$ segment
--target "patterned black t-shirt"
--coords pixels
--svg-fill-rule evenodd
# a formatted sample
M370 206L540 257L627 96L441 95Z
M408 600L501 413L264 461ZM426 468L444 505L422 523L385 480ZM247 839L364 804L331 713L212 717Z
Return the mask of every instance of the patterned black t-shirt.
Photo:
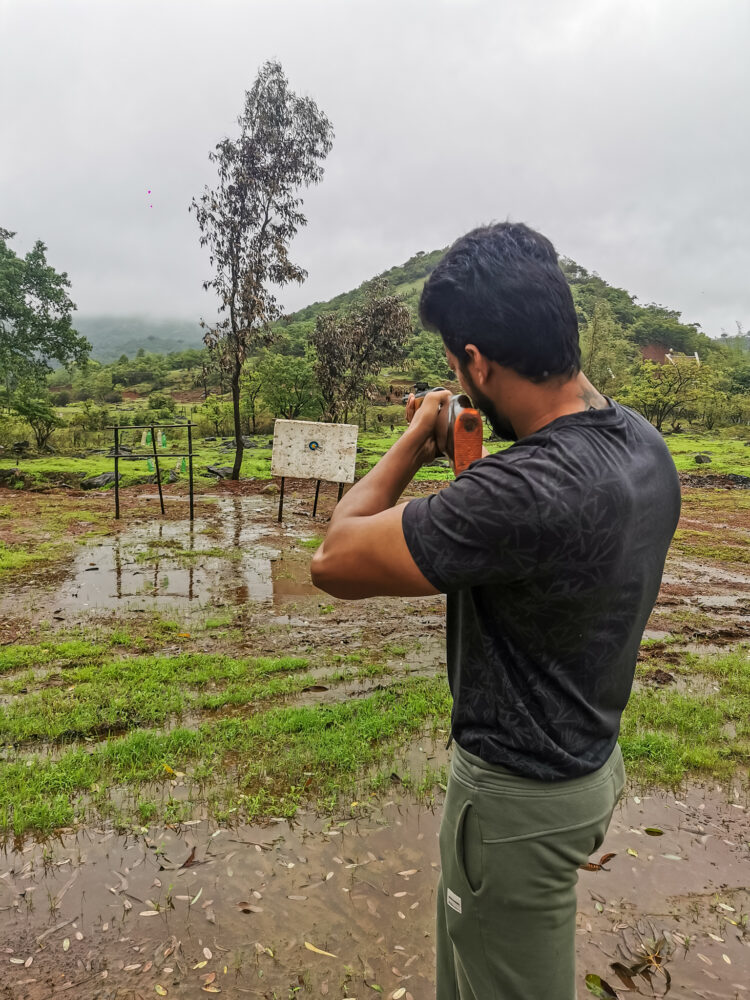
M680 514L680 489L674 463L659 433L638 414L614 402L610 407L563 416L499 454L476 461L448 487L433 496L408 502L402 519L406 543L422 574L447 596L447 665L453 700L452 735L465 750L522 775L549 781L583 776L604 764L615 746L622 712L630 695L639 644L660 585L666 554Z

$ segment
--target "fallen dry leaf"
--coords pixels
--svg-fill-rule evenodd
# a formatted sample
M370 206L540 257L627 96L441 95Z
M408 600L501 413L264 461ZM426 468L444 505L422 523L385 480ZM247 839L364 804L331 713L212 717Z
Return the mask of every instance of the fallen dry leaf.
M247 901L239 901L237 905L241 912L246 913L262 913L264 908L254 905Z
M307 949L312 952L318 954L323 955L328 957L337 958L337 956L329 952L320 949L315 946L309 942L305 940L304 944Z

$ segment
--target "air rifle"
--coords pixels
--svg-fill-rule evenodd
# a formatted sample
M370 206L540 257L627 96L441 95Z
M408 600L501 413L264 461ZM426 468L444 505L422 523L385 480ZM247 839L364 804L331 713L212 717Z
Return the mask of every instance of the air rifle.
M464 394L452 395L446 406L442 406L438 419L436 434L439 449L451 461L456 477L474 461L482 457L483 449L483 424L480 412L472 406L471 400ZM440 386L414 393L415 409L419 408L428 392L447 391ZM406 393L403 398L404 405L408 402L410 393Z

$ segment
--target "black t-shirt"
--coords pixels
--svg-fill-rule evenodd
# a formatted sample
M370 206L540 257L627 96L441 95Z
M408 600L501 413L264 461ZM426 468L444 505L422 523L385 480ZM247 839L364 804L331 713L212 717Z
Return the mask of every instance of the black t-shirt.
M675 465L659 433L638 414L614 402L609 408L565 415L500 453L475 462L448 487L432 496L407 503L402 520L406 543L419 569L434 586L447 594L447 665L453 700L452 735L465 750L522 775L548 781L579 777L602 767L615 747L622 712L629 698L641 636L658 593L667 550L679 519L680 491Z

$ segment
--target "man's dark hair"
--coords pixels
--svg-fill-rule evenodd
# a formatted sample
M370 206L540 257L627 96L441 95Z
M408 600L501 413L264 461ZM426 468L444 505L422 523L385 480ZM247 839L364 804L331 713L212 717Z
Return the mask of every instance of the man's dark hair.
M580 354L577 317L570 288L559 266L556 251L549 240L524 224L506 222L475 229L456 241L430 275L424 287L420 302L420 319L424 327L440 333L446 346L463 364L466 344L473 343L484 356L536 383L554 376L574 377L580 370Z

